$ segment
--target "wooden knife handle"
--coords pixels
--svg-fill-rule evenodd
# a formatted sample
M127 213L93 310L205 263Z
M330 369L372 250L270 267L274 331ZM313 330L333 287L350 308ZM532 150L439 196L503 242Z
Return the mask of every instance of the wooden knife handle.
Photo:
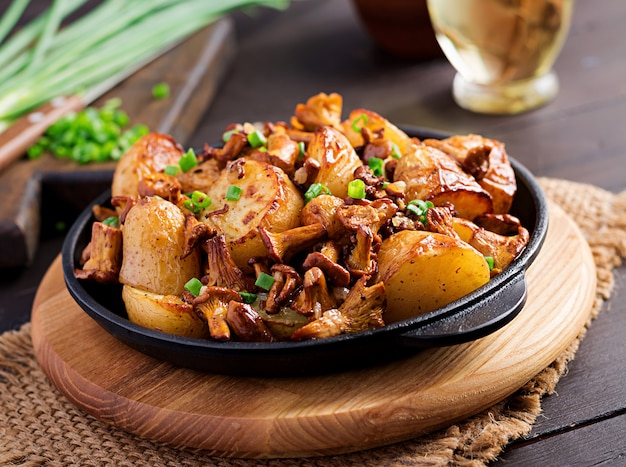
M70 96L61 96L56 98L23 116L14 122L7 130L0 134L0 170L2 170L25 153L29 147L33 145L46 130L51 125L64 115L72 111L78 111L84 107L84 103L82 99L76 95Z

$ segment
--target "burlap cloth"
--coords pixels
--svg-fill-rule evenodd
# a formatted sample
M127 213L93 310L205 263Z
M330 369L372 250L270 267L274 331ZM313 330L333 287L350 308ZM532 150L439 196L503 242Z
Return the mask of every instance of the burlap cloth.
M30 324L25 324L20 330L4 333L0 338L0 464L26 466L110 465L121 466L281 466L300 466L329 465L335 466L450 465L480 466L494 460L508 443L529 433L541 409L541 397L553 392L558 381L575 355L586 328L561 356L509 398L467 420L427 436L399 444L367 451L323 458L276 460L247 460L218 458L174 449L138 438L83 413L64 398L48 381L35 360L30 337ZM552 179L539 179L547 196L572 215L588 241L596 262L598 283L595 303L589 313L588 326L601 310L602 303L609 297L613 287L613 268L619 266L626 255L626 190L616 195L593 186Z

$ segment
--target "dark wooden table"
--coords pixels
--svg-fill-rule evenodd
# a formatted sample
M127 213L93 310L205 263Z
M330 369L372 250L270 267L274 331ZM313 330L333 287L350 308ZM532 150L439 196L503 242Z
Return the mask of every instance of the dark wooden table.
M560 178L593 184L615 192L626 189L626 4L623 0L577 0L570 35L555 66L562 86L556 101L541 109L517 116L501 117L475 115L458 108L450 97L453 70L443 58L426 61L401 61L379 51L361 26L349 0L319 0L295 3L284 13L265 11L253 16L235 15L238 46L237 58L198 128L186 144L194 147L215 139L229 122L248 120L288 120L296 104L321 91L342 93L346 109L361 106L377 111L394 122L459 133L476 132L505 141L510 153L537 175ZM557 393L543 399L543 410L529 438L509 446L498 463L504 465L587 465L605 463L626 464L625 434L626 430L626 267L617 268L613 295L590 329L570 367L557 386ZM44 212L62 197L53 179L43 183L43 227L40 248L32 266L0 271L0 331L14 329L28 321L31 305L39 280L60 249L63 238L52 227Z

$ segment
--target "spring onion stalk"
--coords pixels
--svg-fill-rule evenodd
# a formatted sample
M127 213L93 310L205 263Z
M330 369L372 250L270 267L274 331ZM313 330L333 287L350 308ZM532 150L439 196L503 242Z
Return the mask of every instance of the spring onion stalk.
M161 50L166 49L233 10L255 7L285 8L290 0L165 0L106 0L69 24L65 24L69 15L84 4L87 0L54 0L49 9L14 33L8 34L27 5L28 0L14 0L0 23L0 41L5 36L6 40L0 43L0 131L4 130L15 119L32 109L58 96L84 92L154 56Z

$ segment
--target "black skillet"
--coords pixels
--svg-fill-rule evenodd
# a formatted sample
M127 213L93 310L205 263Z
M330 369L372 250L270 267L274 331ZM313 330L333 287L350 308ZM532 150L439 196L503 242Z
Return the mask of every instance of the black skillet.
M81 252L89 241L93 217L90 208L96 204L108 204L110 192L103 193L79 216L68 233L62 249L63 270L67 287L71 295L82 309L112 335L125 344L156 359L170 362L175 365L207 372L241 376L302 376L341 371L379 364L413 355L423 348L459 344L483 337L506 325L522 310L527 296L526 270L537 256L547 233L548 214L545 196L532 174L515 159L510 158L517 178L518 189L511 211L531 233L530 241L525 249L511 265L481 288L444 307L419 316L372 330L315 340L268 343L225 342L181 337L148 329L132 323L127 319L119 286L106 286L77 280L72 273L79 263ZM411 135L422 139L446 137L440 133L414 128L403 128Z

